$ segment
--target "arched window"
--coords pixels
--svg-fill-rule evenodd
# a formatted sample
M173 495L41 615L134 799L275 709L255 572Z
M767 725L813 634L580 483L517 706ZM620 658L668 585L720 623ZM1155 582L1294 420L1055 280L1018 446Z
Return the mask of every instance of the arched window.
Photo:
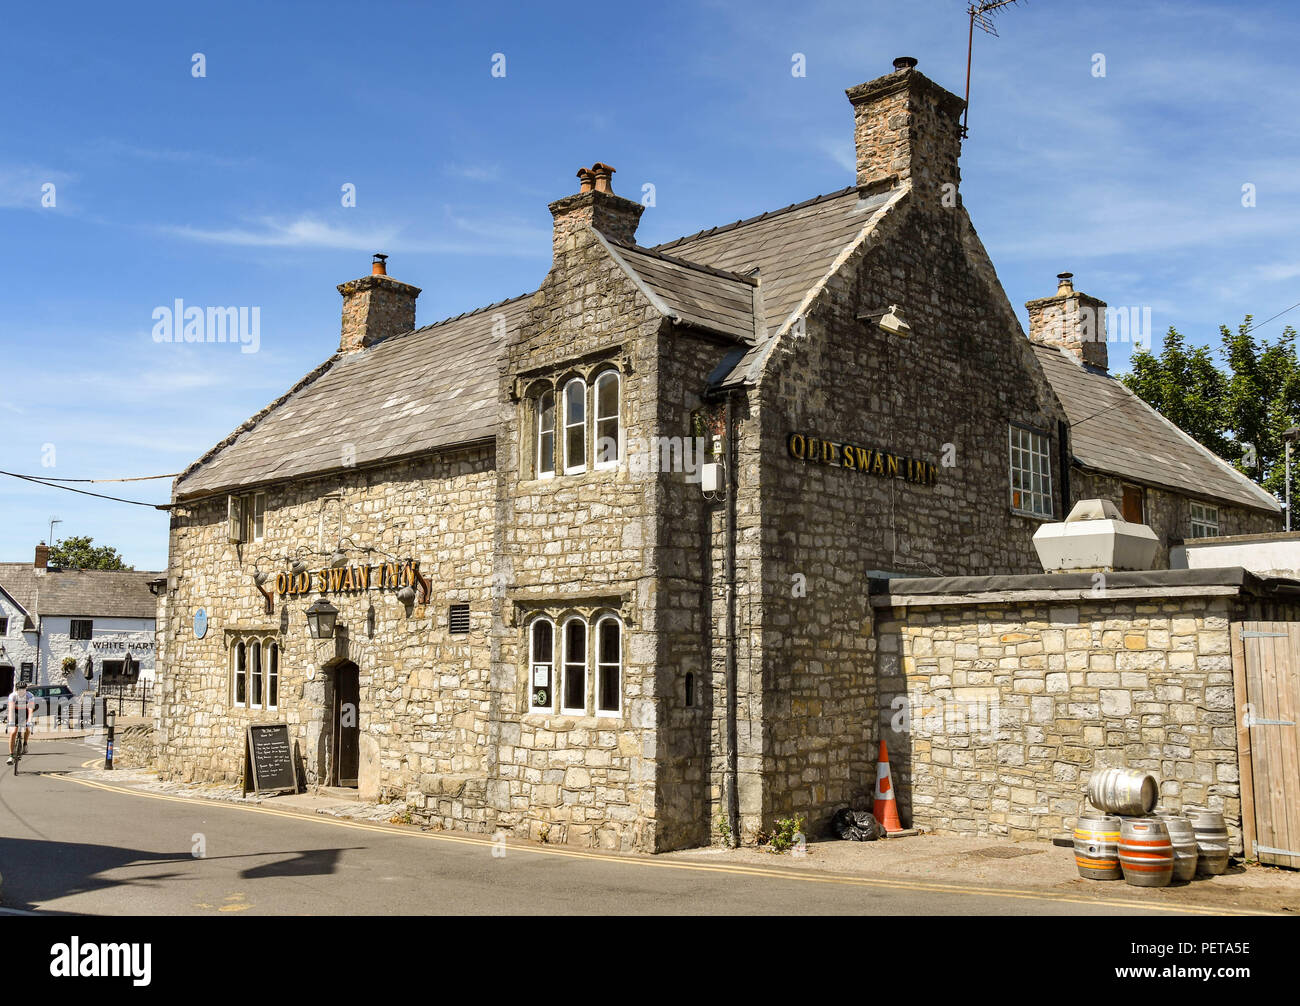
M235 706L245 706L247 702L247 681L246 646L241 640L232 651L233 689L234 693L233 700Z
M548 390L537 399L536 478L552 477L555 473L555 441L556 429L555 396L554 391Z
M262 647L260 642L254 641L249 649L250 693L250 700L249 705L254 708L261 708L263 701Z
M530 626L529 707L531 711L554 712L554 625L548 618L536 618Z
M576 378L569 381L564 387L564 471L567 475L586 471L586 385L582 379Z
M621 712L622 656L621 624L617 617L611 615L600 618L596 625L596 715L616 716Z
M586 713L587 661L587 627L585 622L575 617L564 623L562 692L561 703L563 712L582 715Z
M267 709L278 709L279 686L278 645L274 642L269 642L266 647L267 685Z
M597 378L595 385L595 463L597 468L617 466L621 456L620 433L620 377L616 371L606 371Z

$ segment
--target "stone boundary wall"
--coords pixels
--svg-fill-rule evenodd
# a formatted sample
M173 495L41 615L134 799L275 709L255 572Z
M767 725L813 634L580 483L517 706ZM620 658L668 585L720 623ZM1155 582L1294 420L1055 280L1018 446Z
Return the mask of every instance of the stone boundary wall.
M977 603L885 609L878 627L881 734L888 742L904 823L942 833L1046 840L1070 831L1079 812L1087 808L1085 786L1093 770L1121 765L1152 772L1160 782L1162 808L1202 806L1222 811L1229 825L1234 855L1242 852L1240 793L1229 624L1234 616L1232 597L1199 596L1022 603Z

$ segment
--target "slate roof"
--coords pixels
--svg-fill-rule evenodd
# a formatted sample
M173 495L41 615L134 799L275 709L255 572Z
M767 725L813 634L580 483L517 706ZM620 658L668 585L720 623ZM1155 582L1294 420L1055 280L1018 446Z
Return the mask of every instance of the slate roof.
M654 250L745 275L759 270L761 301L766 331L753 348L714 377L716 383L727 385L757 381L774 336L792 319L805 299L837 266L840 256L882 218L885 211L910 190L906 186L862 198L854 186L759 216L703 231L656 246Z
M502 320L509 331L521 324L529 294L381 341L364 351L332 356L319 375L275 403L175 482L174 495L178 500L279 479L306 476L342 467L345 448L354 452L353 464L366 465L494 436L496 427L498 360L505 341L497 335Z
M191 499L283 479L304 477L341 468L344 446L351 444L356 466L386 461L493 436L496 428L497 365L504 343L493 336L493 320L500 313L512 328L522 320L529 294L388 339L358 353L336 354L194 464L173 485L173 499ZM781 209L648 248L603 240L608 250L666 317L737 340L738 348L709 379L715 383L732 384L756 380L773 339L812 291L831 273L845 252L907 187L861 199L855 186Z
M155 571L51 570L41 573L29 562L0 563L0 586L30 613L40 616L64 615L89 617L156 618L157 598L149 592L148 582L165 574Z
M749 344L754 344L762 333L756 331L755 300L758 284L753 278L672 257L648 248L618 244L606 240L605 245L654 302L657 298L659 310L674 321L727 335Z
M1085 467L1188 494L1279 514L1281 507L1273 497L1151 408L1117 379L1103 371L1077 363L1074 357L1055 347L1034 345L1033 349L1070 420L1071 454Z

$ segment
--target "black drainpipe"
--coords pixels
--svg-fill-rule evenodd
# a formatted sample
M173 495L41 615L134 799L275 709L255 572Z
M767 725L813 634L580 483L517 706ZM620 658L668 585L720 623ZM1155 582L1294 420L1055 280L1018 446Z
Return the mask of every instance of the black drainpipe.
M1070 464L1071 453L1070 442L1070 429L1068 421L1062 420L1058 422L1058 436L1060 447L1060 479L1063 510L1061 514L1062 521L1067 516L1071 507Z
M726 731L726 768L727 814L731 845L736 848L740 843L740 822L738 788L737 663L736 630L736 501L738 482L737 452L734 445L734 393L728 393L725 404L724 471L730 470L730 477L725 487L725 535L726 619L725 631L726 647L726 662L725 677L727 710Z

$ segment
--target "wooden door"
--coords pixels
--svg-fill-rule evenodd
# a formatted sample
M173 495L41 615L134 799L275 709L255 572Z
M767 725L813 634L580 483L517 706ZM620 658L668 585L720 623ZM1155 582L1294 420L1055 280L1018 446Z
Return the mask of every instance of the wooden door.
M1233 657L1238 726L1238 748L1241 777L1243 831L1247 855L1254 854L1261 863L1300 868L1300 640L1300 623L1256 621L1232 624Z
M334 705L334 784L339 786L356 787L358 783L359 744L359 674L357 666L351 662L340 666L335 672Z
M1144 523L1144 490L1138 486L1124 485L1122 490L1121 513L1124 520L1131 523Z

